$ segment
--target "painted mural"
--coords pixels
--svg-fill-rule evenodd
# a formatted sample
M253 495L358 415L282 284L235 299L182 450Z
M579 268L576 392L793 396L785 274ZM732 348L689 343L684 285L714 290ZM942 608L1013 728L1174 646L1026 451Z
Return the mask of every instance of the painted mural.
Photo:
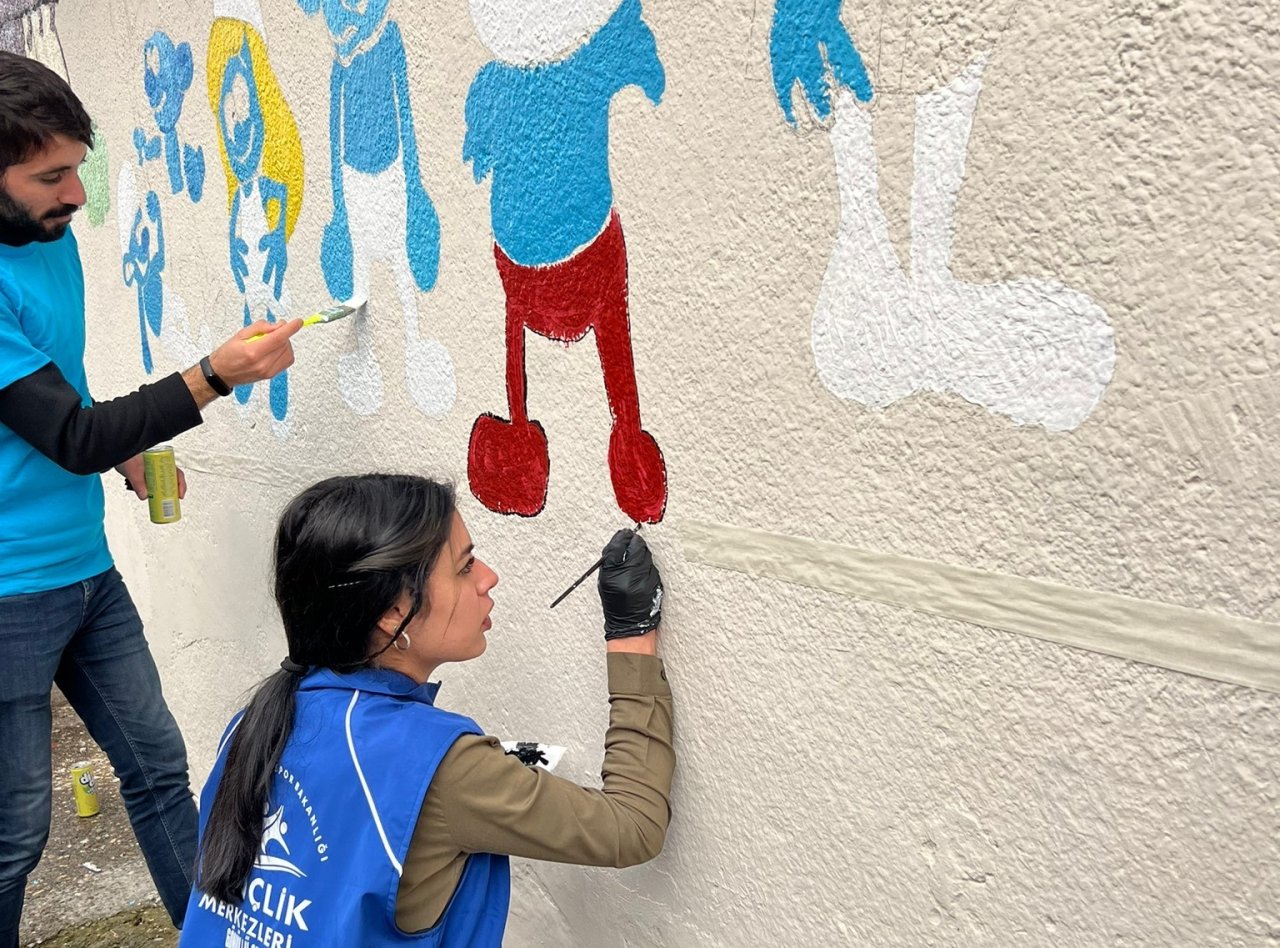
M463 158L471 164L477 183L491 177L491 212L495 259L506 298L506 380L508 417L484 413L474 423L468 451L468 473L471 491L489 510L532 517L544 508L549 479L549 449L543 426L528 417L526 398L525 331L564 343L576 342L593 332L600 358L606 396L614 420L607 457L617 505L637 522L657 522L664 515L667 493L665 461L655 439L642 428L630 333L626 253L621 218L614 205L608 158L609 107L614 94L637 85L656 107L665 90L665 72L639 0L578 8L565 31L533 31L547 47L576 35L590 35L586 41L568 49L539 48L509 4L476 0L471 7L478 34L497 58L480 69L468 92ZM576 18L604 15L579 33Z
M289 260L288 245L302 204L304 188L303 150L297 126L269 62L257 0L216 0L206 60L209 103L217 122L219 150L227 184L229 267L242 301L243 325L262 319L271 322L288 318L289 307L285 279ZM289 404L287 370L269 381L268 401L276 432L283 435ZM240 385L233 392L239 405L249 404L255 385Z
M405 337L405 374L407 387L417 408L429 417L445 413L455 401L456 384L452 359L440 341L420 336L417 293L433 289L439 271L440 227L436 210L423 185L406 73L405 49L398 24L389 14L387 0L351 4L340 0L297 0L306 15L322 13L335 54L330 75L330 182L334 212L324 231L320 262L330 294L338 300L368 299L371 266L380 260L391 270L397 288ZM359 414L377 412L383 399L382 372L372 343L379 302L370 300L366 313L356 318L356 349L339 357L339 382L344 401Z
M183 301L166 287L164 276L167 261L164 218L165 210L153 181L153 168L159 169L170 195L184 194L194 203L203 195L205 165L203 148L183 140L179 127L185 99L193 78L193 60L189 42L176 43L165 31L157 30L142 44L143 88L151 125L134 127L133 142L136 162L124 162L117 177L117 216L120 229L123 279L137 294L141 357L144 370L149 374L156 368L150 341L160 341L169 359L189 364L207 349L207 326L199 341L190 334Z
M910 228L910 264L904 268L890 240L888 223L879 199L872 112L863 105L872 99L872 88L861 59L839 18L839 0L778 0L770 40L776 94L788 123L796 124L792 101L796 87L819 119L835 118L830 122L841 208L837 237L813 314L812 347L821 382L835 395L879 409L917 392L952 393L1023 425L1039 425L1056 432L1080 426L1101 398L1115 368L1114 336L1106 313L1088 296L1052 280L1028 278L989 285L958 281L951 268L955 202L964 176L969 137L981 87L985 57L979 57L945 87L917 96Z
M151 347L152 337L159 343L165 356L173 365L189 366L212 349L208 326L202 326L199 333L193 336L189 326L184 301L168 287L164 279L166 256L164 225L159 196L153 189L140 193L139 173L131 161L121 164L117 179L116 201L124 284L135 289L139 316L140 346L144 371L151 373L155 365Z
M183 141L178 126L187 93L193 81L193 60L190 44L185 42L175 44L170 36L162 30L156 30L143 46L144 75L143 80L144 89L154 122L154 129L134 128L133 142L139 166L154 160L162 162L167 172L170 192L176 195L185 191L193 202L199 202L203 193L205 166L203 148Z

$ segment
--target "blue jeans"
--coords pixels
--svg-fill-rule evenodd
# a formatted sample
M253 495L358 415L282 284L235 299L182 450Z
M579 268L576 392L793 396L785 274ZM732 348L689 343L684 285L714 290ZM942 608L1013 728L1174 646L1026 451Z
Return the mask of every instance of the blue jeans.
M39 861L48 836L51 814L51 687L55 683L108 756L120 781L122 798L154 882L174 924L180 928L191 887L197 840L197 813L189 785L185 743L162 695L160 679L145 639L139 615L118 572L114 569L73 585L40 593L0 597L0 848L0 948L16 948L27 877Z

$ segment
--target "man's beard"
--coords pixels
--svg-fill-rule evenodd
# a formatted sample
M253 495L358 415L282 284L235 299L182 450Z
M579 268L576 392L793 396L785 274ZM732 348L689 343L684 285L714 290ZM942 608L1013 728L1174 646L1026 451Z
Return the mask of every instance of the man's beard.
M32 216L28 208L11 198L2 186L0 188L0 242L12 246L20 246L34 242L51 242L60 239L68 228L68 222L59 223L51 227L46 224L46 220L74 213L78 208L73 205L65 205L45 214L42 219L37 219Z

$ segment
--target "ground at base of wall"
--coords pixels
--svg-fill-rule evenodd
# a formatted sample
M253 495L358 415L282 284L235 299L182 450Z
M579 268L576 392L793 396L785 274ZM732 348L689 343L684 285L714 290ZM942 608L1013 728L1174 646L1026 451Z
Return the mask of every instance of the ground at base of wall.
M88 735L81 721L56 689L52 696L53 812L49 840L41 861L29 878L21 929L21 945L65 948L176 945L177 934L162 909L126 815L117 782L105 755ZM100 812L89 819L77 817L69 769L79 761L89 761L95 775Z
M174 948L177 944L178 935L161 906L149 906L142 908L129 910L104 919L100 919L73 926L47 938L27 944L48 948Z

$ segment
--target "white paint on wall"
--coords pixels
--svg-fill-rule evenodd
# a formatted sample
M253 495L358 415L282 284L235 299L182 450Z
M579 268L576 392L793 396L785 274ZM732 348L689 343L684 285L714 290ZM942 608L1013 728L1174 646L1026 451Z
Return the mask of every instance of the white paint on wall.
M1026 279L980 285L957 279L951 269L955 202L963 179L972 120L981 88L985 57L979 57L945 87L917 96L909 272L904 269L889 238L889 224L880 202L872 116L847 89L837 94L832 134L841 204L839 234L824 278L813 319L812 348L821 380L834 395L879 409L917 392L954 393L1024 425L1040 425L1055 432L1079 426L1097 404L1113 374L1115 359L1113 333L1105 312L1087 295L1050 280Z
M519 65L553 61L563 58L580 46L606 22L618 6L618 0L471 0L470 7L472 19L481 42L500 60Z
M338 373L341 397L356 414L368 415L380 410L383 398L382 370L374 348L374 325L382 305L370 296L371 267L380 261L388 267L396 286L404 333L405 361L405 381L414 403L425 415L438 416L450 410L457 394L454 365L446 348L438 340L420 336L417 288L405 248L406 219L405 176L402 162L396 160L383 172L371 175L344 165L341 170L351 231L353 270L353 297L346 302L369 300L364 311L355 316L356 347L339 358Z

